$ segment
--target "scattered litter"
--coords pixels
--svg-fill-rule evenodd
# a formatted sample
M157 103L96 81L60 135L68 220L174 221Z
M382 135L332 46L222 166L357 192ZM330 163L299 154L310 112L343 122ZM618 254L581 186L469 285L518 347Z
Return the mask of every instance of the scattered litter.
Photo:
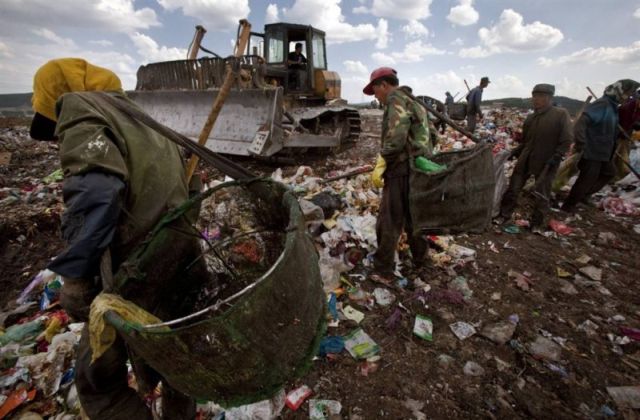
M596 324L590 320L585 320L584 322L577 326L577 330L585 332L589 337L593 337L597 335L597 329L599 328L597 324Z
M640 210L634 204L627 201L620 197L605 197L600 203L600 207L607 213L613 216L636 216L640 214Z
M496 367L499 372L503 372L510 368L511 366L510 364L504 361L498 357L494 355L494 359L496 363Z
M455 360L454 358L446 354L441 354L437 356L437 358L438 364L442 367L449 367Z
M297 410L302 404L313 392L307 385L303 385L298 388L291 391L286 395L285 401L285 405L292 410Z
M507 320L485 325L480 331L480 335L487 338L497 344L502 345L508 342L512 337L515 332L517 324L511 321Z
M576 258L576 262L580 263L581 264L589 264L589 261L591 261L591 257L585 254L583 254Z
M533 357L541 359L546 359L554 361L560 361L562 353L562 350L560 346L551 340L545 337L537 336L535 341L528 343L528 349Z
M365 315L361 312L357 310L350 306L346 306L344 307L343 307L342 311L345 317L350 320L354 321L359 324L363 320L364 320Z
M529 291L532 281L529 277L524 274L519 273L513 270L509 270L508 274L509 278L513 279L517 287L518 287L524 291Z
M339 336L325 336L321 341L319 348L319 356L325 356L328 354L336 354L342 352L345 347L345 343L343 337Z
M423 401L414 400L409 398L404 402L404 406L412 412L412 416L417 420L426 420L427 418L426 414L421 411L424 408L425 402Z
M563 377L566 378L569 376L568 373L564 367L557 364L549 363L551 362L546 362L545 365L548 368L552 371L559 374Z
M389 306L394 302L396 298L394 294L388 290L384 288L375 288L373 292L375 299L377 304L381 306Z
M572 283L568 281L563 279L559 279L560 289L563 293L570 295L574 295L578 294L578 291Z
M463 296L465 301L470 300L473 295L473 290L469 286L467 281L465 277L459 276L451 281L447 287L451 290L455 290L461 292Z
M620 408L625 408L640 409L640 386L619 386L617 387L606 387L607 391L612 398Z
M579 269L580 272L595 281L601 281L602 279L602 269L590 265L590 266L583 267Z
M250 419L265 420L277 418L280 414L285 406L285 391L281 389L275 396L270 399L261 401L255 403L232 408L225 410L224 415L224 420L243 420Z
M370 376L368 375L375 372L378 370L380 357L375 355L374 357L369 358L365 361L360 363L358 369L358 373L362 376Z
M413 333L424 340L428 341L432 341L433 339L432 335L433 331L433 325L431 319L427 317L420 315L416 315L414 324Z
M572 276L573 275L569 272L560 267L556 267L556 271L557 277L562 278L567 278Z
M640 341L640 329L625 327L621 326L620 329L621 334L634 340L635 341Z
M24 402L31 401L35 398L36 394L36 390L34 389L28 391L25 389L19 389L21 390L16 390L10 393L5 401L0 408L0 419L4 418L10 413L24 403Z
M335 418L337 416L339 416L342 409L342 406L340 402L333 400L329 400L309 399L309 416L310 420L327 420Z
M552 218L549 222L549 227L555 232L561 235L569 235L573 233L574 229L559 221Z
M475 362L471 361L467 361L464 366L463 369L464 374L468 376L481 376L485 374L485 372L484 368Z
M359 328L344 337L344 346L354 359L365 359L378 354L380 350L379 346L360 328Z
M451 330L458 339L464 340L476 334L476 330L474 326L468 323L459 321L449 325Z
M521 233L521 230L519 226L512 224L503 227L503 231L506 233L513 234L517 234Z

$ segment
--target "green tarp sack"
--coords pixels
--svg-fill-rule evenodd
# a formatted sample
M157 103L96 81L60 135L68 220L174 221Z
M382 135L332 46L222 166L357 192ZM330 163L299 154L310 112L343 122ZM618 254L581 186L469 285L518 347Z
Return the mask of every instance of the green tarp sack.
M306 231L303 214L295 197L281 184L266 179L246 182L244 187L252 197L260 198L269 207L267 216L282 226L274 226L281 232L285 232L283 249L274 264L253 283L241 292L227 299L223 305L219 302L191 315L152 326L143 326L127 322L113 312L108 312L106 318L119 332L133 352L164 377L175 389L199 399L210 400L229 406L251 403L270 397L288 381L302 375L310 366L324 331L324 297L316 250ZM154 264L153 255L145 255L145 250L154 250L153 241L162 241L171 223L196 206L207 196L229 184L242 185L241 181L221 185L189 201L161 221L144 247L127 261L126 270L116 273L117 284L132 282Z
M481 233L490 226L495 185L492 152L492 147L487 144L478 144L474 148L437 154L428 158L441 165L446 165L446 170L428 173L417 170L412 162L410 178L410 210L415 234L435 234Z

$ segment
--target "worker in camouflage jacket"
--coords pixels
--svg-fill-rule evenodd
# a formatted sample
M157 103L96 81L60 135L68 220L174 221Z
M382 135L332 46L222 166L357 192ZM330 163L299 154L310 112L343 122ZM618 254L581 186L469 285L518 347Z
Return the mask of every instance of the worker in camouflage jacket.
M510 218L516 205L518 196L527 181L533 175L535 179L535 185L534 189L535 205L532 220L532 227L541 227L549 210L549 203L552 182L563 159L573 140L572 126L569 114L564 108L554 107L552 103L555 87L549 84L539 84L533 87L532 98L534 112L528 116L523 125L523 143L513 151L513 156L519 158L512 175L509 186L503 197L501 204L501 216L506 219Z
M182 154L176 145L105 100L105 94L117 101L135 106L123 93L119 78L111 71L91 64L80 58L55 59L42 66L35 75L32 101L35 114L31 127L31 137L40 140L59 140L60 158L64 175L63 194L66 208L62 221L62 233L68 244L67 248L50 263L48 268L62 276L64 280L60 300L64 309L76 320L86 321L91 303L103 287L100 265L106 250L111 256L111 271L116 272L165 214L188 199L189 193ZM151 419L151 413L145 403L128 384L127 349L121 337L101 356L91 363L92 352L89 342L89 330L86 322L77 351L75 381L81 405L90 419ZM185 294L204 273L186 270L186 266L200 255L200 244L192 237L172 230L170 243L158 248L154 265L137 278L117 290L119 294L162 319L186 315L192 307L186 307ZM163 418L188 419L195 417L195 401L163 382ZM146 374L148 392L161 379L157 373L141 364L134 363L140 391L144 392L142 372ZM173 227L183 229L188 227L185 220L181 220Z
M374 278L387 283L391 281L395 267L394 259L398 241L403 229L407 234L414 265L418 267L422 265L427 249L427 242L419 235L414 235L409 203L409 182L411 159L418 155L430 155L432 151L429 140L430 136L426 111L413 97L408 89L399 87L399 82L396 71L388 67L382 67L372 72L370 82L362 91L368 95L374 95L384 108L380 154L372 178L374 185L383 188L376 230L378 246L374 256Z

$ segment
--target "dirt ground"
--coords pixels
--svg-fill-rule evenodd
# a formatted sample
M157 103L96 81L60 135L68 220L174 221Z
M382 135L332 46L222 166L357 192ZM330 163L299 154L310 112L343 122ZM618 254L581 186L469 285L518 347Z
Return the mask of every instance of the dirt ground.
M484 234L456 236L456 243L477 250L475 261L450 269L431 267L409 274L409 280L420 279L436 291L445 289L454 276L464 276L474 294L464 302L450 302L446 298L424 300L410 287L393 291L404 307L399 324L389 328L385 325L399 305L371 309L349 302L366 316L360 325L382 349L376 371L369 371L345 351L335 357L316 360L310 373L286 386L287 391L305 383L314 390L314 398L338 400L342 405L342 418L361 419L392 418L599 418L610 416L637 418L639 413L619 407L608 394L605 387L640 385L640 347L636 341L616 347L607 335L621 336L619 326L640 327L640 299L636 282L640 279L639 238L633 227L640 223L638 218L612 218L596 208L584 207L578 213L581 219L569 221L575 232L569 236L547 237L524 229L518 234L507 233L497 224ZM63 246L58 234L62 204L59 184L34 202L0 203L0 308L16 296ZM0 123L0 152L12 152L9 166L0 166L0 200L7 198L10 189L26 189L58 167L56 144L29 141L27 128ZM365 132L357 146L336 155L320 155L306 162L321 176L374 161L378 144L375 120L367 121L365 114ZM505 320L514 313L520 319L511 342L499 345L477 334L461 342L448 327L457 320L474 324L479 331L483 325ZM542 333L564 343L559 360L551 363L532 357L525 347ZM428 342L412 334L414 319L417 314L430 317L433 322L433 341ZM253 171L269 176L278 166L286 173L294 173L297 167L242 161ZM573 276L587 264L603 269L601 285ZM328 335L345 335L358 327L354 321L345 320L336 328L328 328ZM309 418L307 403L295 412L285 408L281 417L288 419ZM521 289L507 272L529 273L529 291ZM478 363L485 371L479 376L466 375L462 369L469 360ZM359 286L371 292L379 285L365 279ZM578 327L589 319L598 328L585 332ZM575 261L584 254L592 258L588 264ZM564 281L558 277L558 267L569 274ZM601 232L611 232L614 239L603 240ZM207 171L211 178L219 175L214 170ZM567 280L575 290L565 288Z

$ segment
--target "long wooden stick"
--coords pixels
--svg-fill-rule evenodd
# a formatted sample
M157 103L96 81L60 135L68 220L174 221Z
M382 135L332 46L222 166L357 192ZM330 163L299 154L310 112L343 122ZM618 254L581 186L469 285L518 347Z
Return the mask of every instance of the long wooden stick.
M204 146L211 132L236 77L236 74L232 67L228 65L225 79L219 93L216 97L205 124L200 134L198 141L199 145ZM241 29L239 37L236 43L236 48L234 52L234 57L242 57L247 46L251 31L251 24L243 18L240 22ZM197 166L199 160L198 156L193 155L188 164L186 172L187 182L189 182Z
M476 143L481 143L482 141L471 133L455 123L455 122L445 115L440 113L433 108L422 101L418 101L421 105L438 118L444 121L457 131L470 139Z

